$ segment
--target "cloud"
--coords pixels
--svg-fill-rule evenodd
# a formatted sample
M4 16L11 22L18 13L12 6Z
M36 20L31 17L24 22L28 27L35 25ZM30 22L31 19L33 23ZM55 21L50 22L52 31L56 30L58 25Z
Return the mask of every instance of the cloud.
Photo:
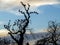
M0 0L0 10L6 10L10 12L11 13L16 13L14 14L19 15L19 13L17 11L19 7L21 7L20 2L21 1L25 3L29 3L31 6L31 8L32 6L34 10L35 9L39 11L40 10L36 9L38 6L47 5L60 4L60 1L58 0ZM18 8L17 9L17 7L18 7ZM22 9L23 8L21 8L21 9Z
M60 1L56 0L28 0L30 1L26 1L29 2L32 6L36 6L45 5L52 4L56 4L60 3Z
M9 31L5 29L1 29L0 32L0 37L8 36L8 33Z
M43 33L47 32L47 29L38 29L38 30L33 33Z
M6 0L0 0L0 9L6 9L6 10L13 7L17 6L19 2L17 1L19 0L8 0L10 1Z
M37 6L50 4L56 4L60 3L60 1L58 0L0 0L0 9L7 9L18 6L20 5L20 1L25 2L23 3L28 3L33 6Z

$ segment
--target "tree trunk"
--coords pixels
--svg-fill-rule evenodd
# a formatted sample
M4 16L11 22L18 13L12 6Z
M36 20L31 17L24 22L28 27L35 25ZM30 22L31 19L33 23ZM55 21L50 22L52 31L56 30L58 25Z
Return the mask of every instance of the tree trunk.
M23 44L24 36L23 38L24 34L20 34L20 38L18 44L19 45L23 45Z
M18 43L18 45L23 45L20 43Z
M54 41L53 45L57 45L56 41L55 43Z

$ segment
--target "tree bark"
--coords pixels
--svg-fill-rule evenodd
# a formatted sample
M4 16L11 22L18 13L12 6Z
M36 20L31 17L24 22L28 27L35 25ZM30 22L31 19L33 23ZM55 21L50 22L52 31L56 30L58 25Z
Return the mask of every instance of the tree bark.
M56 40L53 44L53 45L57 45Z
M24 36L23 38L24 34L20 34L20 38L18 44L19 45L23 45L23 44Z

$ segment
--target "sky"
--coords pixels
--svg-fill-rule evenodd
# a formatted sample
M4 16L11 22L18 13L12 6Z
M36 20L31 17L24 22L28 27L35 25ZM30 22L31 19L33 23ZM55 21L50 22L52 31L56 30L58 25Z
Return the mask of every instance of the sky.
M48 22L51 20L55 20L53 21L57 20L55 21L60 22L60 0L0 0L0 29L3 29L5 27L3 25L8 23L8 22L10 19L13 23L14 20L23 18L23 14L22 16L18 11L19 9L23 10L22 5L21 7L20 1L21 1L26 4L29 3L31 6L30 11L36 11L40 14L37 15L33 14L35 15L31 15L30 21L31 19L29 27L33 29L34 30L39 31L41 29L46 29L48 26Z

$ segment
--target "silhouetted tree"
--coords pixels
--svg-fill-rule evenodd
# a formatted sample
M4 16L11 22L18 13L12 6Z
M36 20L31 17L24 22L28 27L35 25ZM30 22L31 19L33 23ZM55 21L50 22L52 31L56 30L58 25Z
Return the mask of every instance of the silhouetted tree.
M26 5L26 4L23 3L23 2L21 2L22 6L23 6L23 8L24 8L25 12L20 10L20 9L19 12L24 15L24 19L19 19L15 21L13 25L10 24L10 21L8 22L8 25L4 25L5 28L7 29L8 31L11 31L9 33L12 38L13 39L17 42L18 45L23 45L24 35L26 31L26 29L28 27L28 24L29 24L30 15L34 13L36 14L39 14L37 12L34 11L33 12L29 12L30 9L30 5L29 4ZM14 34L18 34L19 35L19 39L17 40L17 38L14 36ZM12 26L12 29L11 29L11 26ZM15 26L17 26L15 27ZM17 29L16 28L17 27ZM15 28L14 28L15 27Z
M48 43L49 37L45 37L39 40L38 39L35 45L48 45Z
M57 42L60 38L60 24L54 21L49 21L48 24L48 30L47 30L49 34L49 38L50 38L49 42L53 43L53 45L57 45Z
M36 44L37 45L49 45L51 43L53 45L58 45L57 41L60 39L60 23L58 23L54 21L49 21L48 24L47 34L45 34L45 38L43 35L42 39L38 40Z
M29 42L27 42L26 45L29 45Z

